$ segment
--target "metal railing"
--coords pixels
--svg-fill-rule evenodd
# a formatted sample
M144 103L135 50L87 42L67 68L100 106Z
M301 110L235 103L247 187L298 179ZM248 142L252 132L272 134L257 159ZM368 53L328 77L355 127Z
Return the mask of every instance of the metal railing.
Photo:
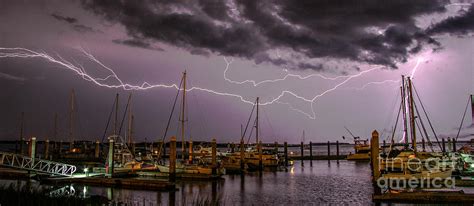
M3 166L11 167L26 170L35 171L48 174L55 175L68 176L72 176L76 170L76 166L57 162L39 159L40 158L33 158L26 156L12 153L0 152L0 165Z

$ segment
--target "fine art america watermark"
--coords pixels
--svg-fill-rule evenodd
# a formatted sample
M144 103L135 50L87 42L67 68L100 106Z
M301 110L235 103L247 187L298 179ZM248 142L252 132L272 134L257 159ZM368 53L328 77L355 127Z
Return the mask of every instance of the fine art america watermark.
M379 160L378 162L379 168L382 174L376 181L378 187L382 189L413 189L418 188L423 189L455 188L455 180L451 174L456 165L457 160L454 156L439 158L431 158L421 159L412 155L407 158L397 158L399 157L392 158L379 156Z

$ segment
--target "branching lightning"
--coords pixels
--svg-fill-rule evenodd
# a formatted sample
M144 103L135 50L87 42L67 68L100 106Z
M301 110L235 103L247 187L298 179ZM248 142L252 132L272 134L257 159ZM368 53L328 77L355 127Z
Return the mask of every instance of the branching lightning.
M178 85L174 84L151 84L145 81L140 85L135 85L126 83L119 77L115 71L101 62L90 53L81 48L79 50L85 57L109 73L109 75L102 77L94 77L90 74L86 72L85 68L79 63L73 63L67 60L58 54L53 57L45 52L34 51L26 48L0 48L0 58L40 58L69 70L80 76L85 80L93 83L100 87L113 88L119 88L125 90L146 90L156 88L173 88L179 90ZM260 103L262 106L274 104L274 103L287 105L291 109L300 113L311 119L316 119L316 114L313 105L318 99L342 86L352 79L381 68L380 66L365 70L353 75L349 75L333 77L328 77L318 74L313 74L305 76L287 73L284 77L276 79L266 80L258 82L253 80L235 81L228 78L227 73L233 60L229 60L225 57L226 66L224 73L224 79L231 83L240 85L249 83L255 87L268 83L275 83L280 81L284 81L291 77L296 79L303 80L313 77L318 77L327 80L333 80L344 79L331 88L324 91L312 97L304 97L292 91L285 90L275 97L271 98L265 102ZM248 99L241 95L232 93L222 92L211 89L194 86L186 90L190 92L194 90L205 92L216 95L238 98L241 102L253 105L254 101ZM311 108L311 113L304 112L303 110L294 107L289 103L280 101L286 94L310 104ZM383 84L398 81L392 80L386 80L379 82L370 82L359 89L363 89L369 85L374 84ZM417 68L420 62L419 60L412 71L411 76L415 74Z

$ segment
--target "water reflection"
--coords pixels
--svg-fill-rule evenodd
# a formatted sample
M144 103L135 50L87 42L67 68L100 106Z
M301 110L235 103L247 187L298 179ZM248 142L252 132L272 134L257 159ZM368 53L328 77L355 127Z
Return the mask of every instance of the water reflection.
M338 166L328 167L327 161L313 161L313 168L308 161L304 169L299 162L295 162L288 172L281 171L277 172L259 172L242 175L225 175L223 180L213 181L176 182L178 191L166 192L131 190L100 187L91 187L80 185L70 185L52 188L48 191L66 194L71 193L85 197L96 195L106 197L116 203L122 203L130 205L188 205L200 201L217 202L227 205L280 205L311 204L315 205L322 204L339 204L350 205L354 204L365 205L371 204L371 198L372 190L370 174L370 168L367 162L360 163L356 162L341 161ZM21 182L16 185L27 184L38 184Z

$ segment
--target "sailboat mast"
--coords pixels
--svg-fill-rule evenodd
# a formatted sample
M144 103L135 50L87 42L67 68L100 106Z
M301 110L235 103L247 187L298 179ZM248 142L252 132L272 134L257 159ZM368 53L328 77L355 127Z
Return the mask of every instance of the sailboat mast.
M74 123L75 101L75 93L74 89L72 89L70 99L70 103L69 120L69 134L70 148L68 148L72 151L74 143Z
M474 95L470 95L471 103L471 109L472 117L471 122L472 120L471 126L474 127Z
M405 149L409 148L408 147L408 132L407 117L406 112L407 114L406 108L407 104L406 100L405 85L405 76L402 75L402 79L401 96L403 111L402 109L403 116L402 114L403 119L404 131Z
M117 134L118 124L118 118L119 102L119 95L117 92L115 100L115 111L114 126L114 133L112 134L117 135L119 134Z
M131 109L131 105L129 105L128 112L129 117L128 118L128 127L127 142L130 147L131 144L132 133L133 125L133 117Z
M183 74L183 90L182 103L181 120L181 138L182 140L181 144L182 148L182 158L184 162L185 158L185 141L184 143L185 135L185 109L186 101L185 103L186 93L186 69Z
M412 88L412 82L410 78L410 77L407 78L408 82L408 87L409 103L410 121L410 128L412 135L412 145L413 149L415 152L417 151L416 146L416 132L415 123L414 106L414 102Z
M259 97L257 97L256 104L256 127L255 125L256 129L256 142L258 145L259 141Z

